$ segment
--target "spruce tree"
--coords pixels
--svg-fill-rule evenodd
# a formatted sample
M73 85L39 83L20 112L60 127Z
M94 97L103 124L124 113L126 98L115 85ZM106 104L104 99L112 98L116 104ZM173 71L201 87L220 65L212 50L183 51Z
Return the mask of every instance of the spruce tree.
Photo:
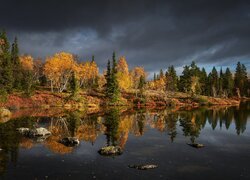
M238 61L236 68L235 76L234 77L235 89L239 97L240 96L245 96L247 93L247 85L248 81L247 74L247 70L244 64L242 64L239 62Z
M208 77L209 83L209 95L210 95L214 97L218 96L217 95L218 87L218 73L215 67L214 66Z
M204 67L203 67L200 74L199 79L200 83L201 93L203 95L208 95L208 87L207 89L208 83L208 79L206 71Z
M13 83L13 71L9 49L10 48L6 33L5 31L4 31L0 33L0 38L1 42L0 47L0 87L4 89L8 92L10 92L12 91Z
M117 79L117 64L115 52L113 52L112 60L112 64L111 79L112 95L112 99L111 97L112 102L116 102L119 98L119 85Z
M177 91L178 78L174 67L173 65L171 66L169 66L167 72L165 73L166 81L166 89L167 91L171 91L173 92Z
M116 59L115 52L113 53L112 62L112 67L111 69L110 61L108 61L107 68L107 73L105 77L106 79L106 96L109 98L110 102L115 103L119 100L120 90L119 92L119 87L117 79L117 64Z
M230 97L233 96L234 81L233 78L232 74L229 68L227 68L224 74L223 79L223 88L226 94L226 96Z
M70 82L71 95L74 96L76 96L79 90L79 84L74 72L72 72Z
M106 80L105 91L107 97L110 98L111 98L112 94L111 85L111 69L110 60L108 60L107 67L107 71L105 76Z
M164 74L162 69L160 69L159 77L162 78L164 77Z
M13 83L13 87L17 89L21 89L21 84L22 78L24 78L23 76L22 69L19 57L19 51L17 38L15 36L15 39L12 45L11 52L11 60L13 68L13 77L14 81Z

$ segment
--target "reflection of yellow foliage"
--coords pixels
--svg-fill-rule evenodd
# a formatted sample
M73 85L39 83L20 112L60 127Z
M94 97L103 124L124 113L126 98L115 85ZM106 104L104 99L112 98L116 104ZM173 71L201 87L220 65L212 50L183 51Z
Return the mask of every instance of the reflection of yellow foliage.
M29 149L33 147L33 141L31 139L27 138L22 138L20 141L20 147L27 149Z
M89 126L88 124L84 124L80 126L79 126L78 130L77 128L76 137L79 138L81 140L92 142L94 142L96 139L98 135L97 131L95 126Z
M61 137L56 136L52 136L48 138L45 142L45 146L47 146L52 152L60 154L65 154L70 153L74 150L73 149L72 147L68 147L58 142L60 138Z

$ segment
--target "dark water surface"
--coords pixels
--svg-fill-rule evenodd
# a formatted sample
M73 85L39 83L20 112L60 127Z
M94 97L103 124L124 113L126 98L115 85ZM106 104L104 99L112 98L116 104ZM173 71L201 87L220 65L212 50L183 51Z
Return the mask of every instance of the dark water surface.
M14 119L4 123L0 123L0 154L0 179L120 179L233 179L250 179L250 103L241 103L240 107L218 107L202 108L190 110L178 110L170 109L158 111L146 110L123 112L116 109L112 109L108 111L103 115L85 115L79 112L70 113L63 116L47 117L22 117ZM53 135L42 142L38 142L34 140L23 137L16 132L17 127L45 127L51 131ZM124 153L120 156L112 157L103 157L96 152L106 144L111 145L119 145L124 149ZM66 147L58 142L59 139L66 136L76 136L81 140L80 145L74 148ZM143 163L157 164L159 167L156 169L144 171L128 168L128 165ZM196 149L188 145L186 145L191 142L203 143L205 147L200 149Z

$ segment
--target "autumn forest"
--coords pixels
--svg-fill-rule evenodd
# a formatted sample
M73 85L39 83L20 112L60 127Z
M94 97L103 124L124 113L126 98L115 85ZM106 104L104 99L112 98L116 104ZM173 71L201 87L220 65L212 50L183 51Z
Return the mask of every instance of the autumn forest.
M17 94L29 97L33 95L38 91L51 91L51 93L69 93L69 98L78 101L80 96L81 92L96 92L103 94L105 104L114 105L125 105L129 97L133 96L131 101L135 104L140 105L149 103L149 97L158 93L163 93L167 98L183 96L187 96L193 98L199 97L199 101L207 101L205 97L223 98L221 99L249 97L250 82L247 75L247 70L245 65L238 62L236 69L232 71L228 68L218 71L214 66L211 72L207 73L205 69L198 67L194 61L189 65L184 65L182 74L178 76L174 66L166 64L166 70L161 69L158 73L154 73L153 79L148 78L149 75L142 66L135 67L130 70L125 56L118 57L115 52L107 62L107 67L103 72L99 72L98 66L93 55L91 60L83 61L76 55L65 52L60 52L48 57L44 60L40 59L35 59L30 55L19 55L18 39L16 37L11 46L5 31L0 32L0 97L2 104L8 101L8 95L13 94Z

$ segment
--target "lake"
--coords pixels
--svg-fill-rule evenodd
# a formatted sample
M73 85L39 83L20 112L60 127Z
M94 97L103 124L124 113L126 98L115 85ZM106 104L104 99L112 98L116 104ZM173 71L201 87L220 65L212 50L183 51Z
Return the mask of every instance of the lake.
M110 109L102 113L87 115L83 112L57 113L50 115L34 116L20 115L4 123L0 123L0 175L0 179L120 179L237 179L250 179L250 102L242 102L240 106L228 107L204 107L193 109L131 110ZM15 130L20 127L45 127L53 134L45 140L28 138L21 135ZM102 156L97 152L100 148L107 145L120 145L123 150L123 155L111 157ZM81 141L77 147L66 147L58 142L61 138L67 136L75 136ZM135 164L157 164L158 168L145 171L127 167ZM203 143L205 147L198 149L191 147L186 143Z

